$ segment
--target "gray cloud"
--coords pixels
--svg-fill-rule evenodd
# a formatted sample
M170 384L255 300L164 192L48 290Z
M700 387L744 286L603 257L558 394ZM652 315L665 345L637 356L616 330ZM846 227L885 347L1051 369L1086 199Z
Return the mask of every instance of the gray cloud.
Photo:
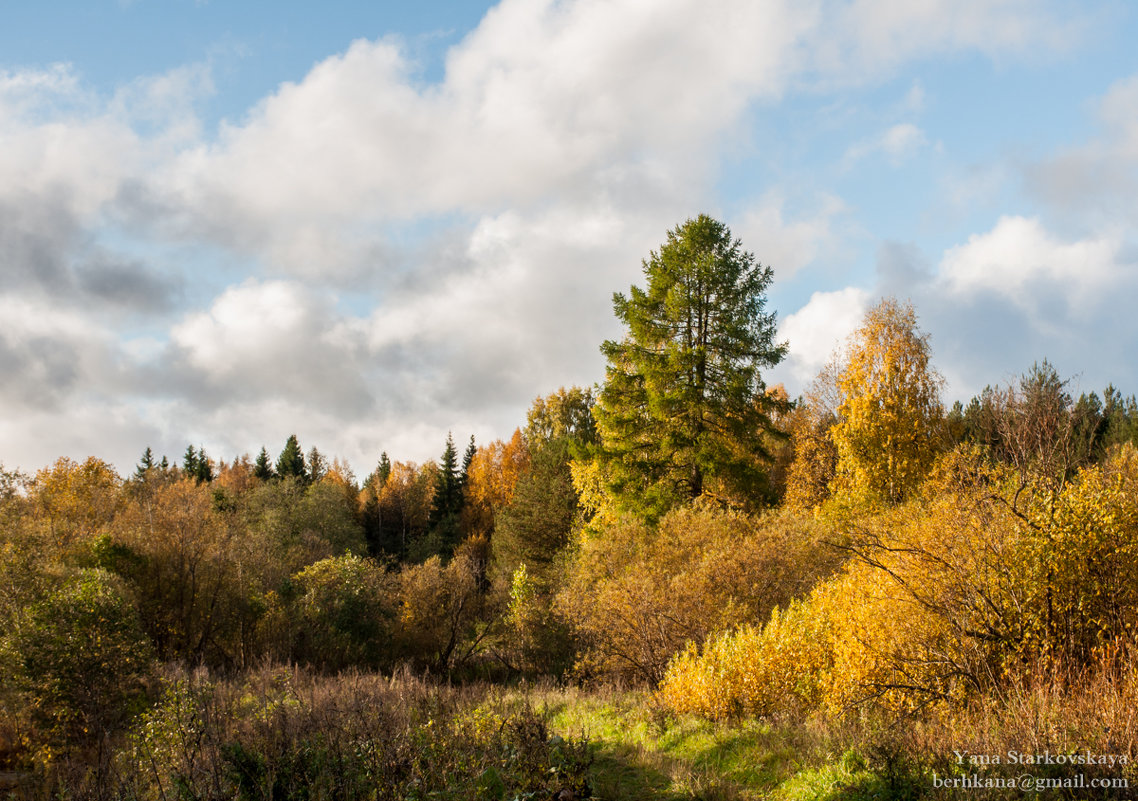
M876 263L876 267L879 293L904 298L933 279L933 270L928 260L918 246L913 243L905 243L886 241L879 246Z
M79 305L90 310L104 309L115 314L125 311L149 314L170 310L181 288L181 277L165 275L140 261L122 259L92 243L65 196L55 194L44 197L34 195L0 200L0 288L10 292L31 292L61 304Z
M1133 76L1115 83L1096 104L1098 135L1092 140L1077 147L1067 149L1041 160L1021 165L1024 183L1029 192L1042 200L1068 220L1077 221L1086 226L1120 225L1129 227L1138 211L1138 76Z
M56 193L41 195L21 191L13 197L0 197L0 286L7 290L33 286L49 292L71 284L67 260L82 238L81 227L65 198Z
M0 397L7 403L24 409L59 410L65 397L76 387L79 377L78 367L79 355L69 343L46 337L35 337L23 342L12 341L0 332L0 375L4 375L0 387Z
M917 269L902 283L919 310L923 327L931 334L935 360L949 382L949 396L966 399L987 385L1005 383L1027 370L1034 362L1048 358L1065 376L1074 377L1084 390L1100 390L1109 382L1138 391L1138 368L1130 354L1138 337L1138 319L1132 313L1132 298L1138 296L1138 266L1121 240L1096 237L1072 241L1060 240L1034 222L1005 217L987 234L973 236L968 244L948 250L934 273ZM907 261L921 265L925 260L915 252ZM895 291L899 285L882 281L883 290ZM884 261L890 259L890 251L883 248Z
M182 284L180 276L165 276L158 274L140 262L113 261L100 254L95 259L74 269L75 283L82 296L105 303L115 308L151 313L167 311L173 308Z

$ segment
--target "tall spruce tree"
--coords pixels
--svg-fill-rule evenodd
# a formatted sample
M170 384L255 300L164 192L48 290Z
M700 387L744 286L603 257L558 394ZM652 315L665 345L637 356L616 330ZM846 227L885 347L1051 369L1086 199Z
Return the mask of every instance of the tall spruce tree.
M284 448L278 458L276 466L276 474L283 478L291 477L303 482L307 477L304 456L295 434L291 434L288 438Z
M470 468L477 451L474 435L471 435L468 445L464 453L461 469L460 478L460 492L462 492L465 501L465 489L469 476Z
M274 475L272 463L265 447L263 446L255 461L253 472L254 476L262 481L268 481L272 479Z
M136 468L136 477L144 479L155 466L152 450L149 446L147 446Z
M449 549L456 543L458 536L458 521L462 506L462 475L459 469L457 451L455 447L452 434L448 433L446 443L436 481L435 493L430 516L431 529L438 537L444 549Z
M375 474L378 481L378 487L382 487L387 482L392 470L392 466L388 455L385 450L381 455Z
M214 479L213 466L203 447L199 445L198 451L198 455L193 476L198 484L205 483L210 483Z
M328 468L328 462L314 445L308 452L307 461L307 470L309 479L314 483L318 482L326 475Z
M642 264L647 288L631 287L630 296L614 294L614 312L627 329L622 341L606 341L601 348L608 361L606 379L594 408L602 443L596 454L611 490L622 505L653 518L673 504L708 494L760 501L768 496L765 466L772 459L766 445L775 434L770 414L781 401L767 394L760 370L776 365L785 356L786 346L775 342L776 316L766 311L766 292L772 280L772 269L759 264L723 224L703 214L668 232L666 243Z
M196 478L199 469L198 462L198 456L197 452L193 446L189 445L184 455L183 460L182 470L185 477L191 477Z

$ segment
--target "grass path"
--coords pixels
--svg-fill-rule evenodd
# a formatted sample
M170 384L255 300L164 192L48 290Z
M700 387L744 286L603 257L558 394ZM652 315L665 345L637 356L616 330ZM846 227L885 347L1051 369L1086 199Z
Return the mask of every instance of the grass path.
M598 801L705 799L711 801L841 799L882 798L880 783L856 754L830 750L805 728L781 730L753 721L731 725L717 724L692 717L674 718L657 712L648 695L641 693L583 694L569 689L540 692L530 700L550 712L552 729L566 737L587 737L593 748L593 792Z

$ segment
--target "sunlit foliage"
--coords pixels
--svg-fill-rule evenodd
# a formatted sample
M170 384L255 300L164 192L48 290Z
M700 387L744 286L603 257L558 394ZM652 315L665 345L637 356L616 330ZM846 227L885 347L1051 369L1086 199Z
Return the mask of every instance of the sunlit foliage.
M787 515L769 515L757 520L741 513L704 506L678 508L663 518L655 529L631 517L601 532L583 537L572 565L557 611L574 627L586 647L580 667L581 671L659 681L670 658L690 642L701 643L710 634L749 621L764 618L773 608L802 593L833 568L834 556L820 546L821 524Z
M853 498L896 503L908 496L925 476L936 454L937 429L942 413L939 392L942 381L931 365L928 337L919 331L913 305L886 298L869 310L848 344L836 381L841 398L832 434L837 450L837 478L841 492Z
M914 711L930 703L958 704L968 697L1000 687L1038 669L1051 670L1084 664L1132 636L1138 615L1138 454L1129 445L1098 466L1085 468L1060 494L1034 493L1019 512L1011 503L1019 490L1014 469L988 465L979 451L963 449L941 459L921 497L877 515L853 520L845 548L853 557L840 575L817 588L803 604L773 617L762 630L744 627L689 651L672 663L663 685L664 698L674 707L716 716L744 713L769 714L796 703L815 704L835 713L865 703L896 711ZM798 637L803 631L812 632L806 645ZM787 681L797 689L783 694Z
M300 593L296 603L296 631L293 652L296 659L326 670L340 670L353 666L376 668L390 664L394 656L393 631L398 612L398 580L381 564L352 554L322 560L305 568L294 577Z
M716 481L732 493L758 499L769 491L765 467L771 458L765 437L774 429L769 416L776 399L766 394L761 370L775 365L785 356L785 346L775 343L775 314L766 311L766 292L773 278L772 268L760 265L723 224L703 214L670 231L666 243L642 264L647 288L632 287L629 296L614 294L614 311L627 330L621 341L606 341L601 348L609 363L595 409L602 447L595 452L607 484L626 509L655 518L675 504L713 492Z

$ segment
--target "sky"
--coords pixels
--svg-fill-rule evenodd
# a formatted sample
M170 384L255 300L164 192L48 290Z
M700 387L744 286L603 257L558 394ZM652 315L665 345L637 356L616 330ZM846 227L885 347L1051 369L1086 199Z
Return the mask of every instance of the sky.
M221 2L217 0L0 1L0 463L32 472L62 457L98 456L129 472L146 446L176 460L192 443L218 459L281 449L289 433L367 475L383 450L400 461L437 458L448 432L483 443L510 436L537 395L603 380L602 340L621 337L611 295L643 283L642 262L675 226L703 212L720 219L775 276L767 299L790 355L763 378L800 393L873 303L887 294L913 302L950 402L1011 381L1044 357L1079 391L1138 390L1138 47L1138 6L1121 0L507 0L497 3Z

